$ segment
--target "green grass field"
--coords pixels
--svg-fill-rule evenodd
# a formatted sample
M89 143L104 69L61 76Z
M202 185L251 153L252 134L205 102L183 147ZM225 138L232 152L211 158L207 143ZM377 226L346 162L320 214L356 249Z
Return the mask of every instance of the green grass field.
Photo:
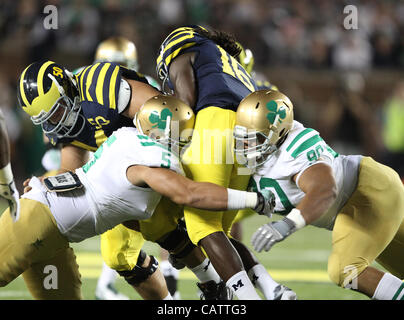
M368 300L366 296L352 291L340 288L330 282L327 273L327 262L331 247L331 232L308 226L288 238L285 242L275 245L270 252L258 253L257 257L268 270L274 279L292 288L297 294L299 300ZM99 249L99 237L94 237L73 246L77 256L83 283L82 289L84 298L93 300L98 277L101 271L102 261ZM182 299L193 300L199 299L196 284L196 278L190 271L183 269L180 273L179 289ZM0 299L32 299L20 276L6 287L0 289ZM243 221L244 233L243 237L244 243L250 247L250 239L253 232L262 224L268 221L266 217L254 216ZM139 295L123 280L119 278L116 284L117 289L134 300L140 300ZM152 243L146 243L144 249L158 258L159 252L158 246Z

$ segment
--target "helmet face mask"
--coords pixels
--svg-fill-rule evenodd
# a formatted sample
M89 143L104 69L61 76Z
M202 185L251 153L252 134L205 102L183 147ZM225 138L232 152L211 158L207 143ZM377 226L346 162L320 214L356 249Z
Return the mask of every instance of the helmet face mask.
M293 106L288 97L278 91L264 90L259 90L250 94L242 100L237 110L236 117L236 125L234 130L235 146L234 150L238 161L249 168L255 168L262 165L270 159L272 155L276 152L286 138L293 125Z
M31 117L31 119L35 125L41 125L44 133L51 136L55 135L59 138L73 138L78 136L84 128L85 124L85 117L80 113L81 109L79 101L79 97L75 97L73 101L65 95L59 98L49 112L42 111L38 116Z
M270 143L270 138L263 133L255 130L250 130L245 127L236 125L234 130L235 146L234 151L238 159L243 159L246 161L245 166L249 168L255 168L262 165L270 159L272 154L278 149L278 145Z

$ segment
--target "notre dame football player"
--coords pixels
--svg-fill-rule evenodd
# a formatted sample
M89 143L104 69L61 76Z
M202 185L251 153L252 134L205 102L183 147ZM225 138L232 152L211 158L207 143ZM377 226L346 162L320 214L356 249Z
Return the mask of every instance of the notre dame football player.
M332 231L332 249L328 262L328 272L331 280L341 287L356 290L374 299L385 300L404 300L404 266L402 256L404 249L404 187L398 175L394 170L375 161L370 157L359 155L342 155L337 153L324 141L316 130L309 128L294 120L292 103L286 95L276 91L260 90L249 95L241 102L237 112L236 125L234 131L236 142L235 152L246 159L245 165L256 169L251 182L254 190L274 189L276 198L275 212L285 217L283 219L263 225L253 234L252 243L257 252L270 250L272 246L309 224ZM370 264L376 260L390 272L385 272Z

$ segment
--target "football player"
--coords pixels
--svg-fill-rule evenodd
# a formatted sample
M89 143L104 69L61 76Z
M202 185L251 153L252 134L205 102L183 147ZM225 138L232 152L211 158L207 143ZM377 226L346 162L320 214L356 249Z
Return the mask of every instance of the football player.
M14 221L18 220L19 216L19 193L15 185L13 174L10 162L10 146L4 117L3 113L0 108L0 176L0 200L4 201L4 207L2 202L0 208L0 216L7 207L11 208L10 209L10 213Z
M263 214L270 215L273 209L273 195L266 193L267 197L259 193L234 190L207 183L194 182L184 176L179 159L170 149L170 144L185 143L191 138L194 119L193 111L182 103L168 104L153 114L159 119L154 130L144 131L151 114L146 108L147 117L143 116L141 110L137 118L140 130L133 127L121 128L113 133L97 150L91 160L80 168L47 178L42 182L34 176L29 183L32 189L23 195L21 202L21 218L14 223L10 214L3 214L0 220L0 255L2 263L0 267L0 286L4 286L23 273L27 286L35 299L81 299L81 284L79 270L73 251L68 242L79 242L90 237L101 234L121 223L131 228L139 229L139 220L147 220L153 215L163 196L178 205L185 205L201 209L216 210L239 209L247 207L252 208ZM57 111L47 120L52 121L60 116ZM179 136L172 135L177 127ZM167 299L171 298L167 290Z
M235 57L239 53L240 49L235 40L228 34L218 31L211 31L199 26L185 26L177 29L170 33L160 46L157 62L157 74L163 82L163 90L168 86L176 96L191 106L196 114L195 129L191 144L182 157L185 172L187 176L195 181L206 181L241 190L247 189L249 174L239 174L232 155L227 154L233 143L232 131L235 124L235 112L241 99L257 88L251 77L237 61ZM292 291L280 286L269 276L264 268L241 242L228 238L233 220L237 212L233 211L219 214L193 208L185 207L184 216L189 236L193 243L203 248L218 273L239 299L260 299L249 277L256 279L258 288L266 288L263 293L268 300L280 297L286 292L284 298Z
M293 106L289 98L280 92L264 90L252 93L241 102L237 112L236 126L234 132L236 142L235 153L245 160L246 165L256 170L251 182L254 190L272 190L276 196L276 205L275 212L284 216L282 220L271 222L260 227L252 236L252 243L256 251L268 251L276 243L284 240L293 233L308 225L324 228L332 231L332 250L328 262L328 272L331 280L340 286L358 291L374 299L404 300L404 270L403 256L404 248L404 188L397 173L392 169L377 162L369 157L358 155L342 155L335 152L320 136L316 130L304 127L301 123L294 121ZM390 272L384 272L370 265L375 259Z
M31 63L22 73L19 82L18 99L23 110L29 114L34 124L40 125L52 143L61 145L61 172L75 169L86 163L88 151L94 151L117 129L123 126L134 126L132 119L142 104L150 98L159 94L141 75L134 71L114 63L97 63L84 68L79 74L74 76L61 66L51 61ZM145 255L141 249L144 242L144 236L151 238L180 258L193 257L206 267L205 260L189 242L185 229L177 226L177 210L167 209L167 214L155 214L150 222L141 223L141 232L131 230L120 224L101 235L101 253L107 265L120 273L129 284L133 286L144 299L165 299L166 284L159 268L155 268L157 261L154 257ZM215 270L209 273L215 280ZM160 216L168 222L157 221ZM197 267L193 264L187 264L188 267Z

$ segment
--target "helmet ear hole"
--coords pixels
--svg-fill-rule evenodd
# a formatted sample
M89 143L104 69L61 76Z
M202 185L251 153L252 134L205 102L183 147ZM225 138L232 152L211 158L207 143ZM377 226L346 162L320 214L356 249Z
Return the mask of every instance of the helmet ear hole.
M258 109L260 102L258 102L255 108L256 109Z

